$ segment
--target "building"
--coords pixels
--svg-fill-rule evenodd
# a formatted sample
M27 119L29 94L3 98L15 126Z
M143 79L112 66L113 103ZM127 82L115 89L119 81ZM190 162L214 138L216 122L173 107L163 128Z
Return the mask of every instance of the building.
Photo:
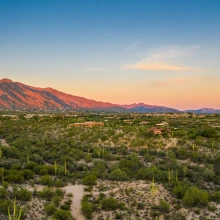
M161 135L163 131L164 132L170 133L171 131L171 129L167 129L155 127L153 127L147 130L148 132L153 131L154 135Z
M85 122L81 123L74 123L73 126L78 127L103 127L104 125L104 123L102 122Z
M169 125L167 122L161 122L163 123L156 124L156 126L161 127L165 127Z

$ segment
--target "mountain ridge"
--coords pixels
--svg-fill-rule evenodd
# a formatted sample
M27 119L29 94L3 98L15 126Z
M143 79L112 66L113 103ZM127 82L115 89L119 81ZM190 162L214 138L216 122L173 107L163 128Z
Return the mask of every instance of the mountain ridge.
M104 102L64 93L55 89L49 87L45 88L35 87L24 84L20 82L15 82L7 78L3 78L0 82L0 109L7 110L36 110L40 109L47 110L60 110L64 109L69 110L84 110L99 111L122 112L141 112L139 113L150 112L160 113L165 112L172 112L176 113L181 112L206 113L220 113L220 110L213 109L209 108L204 108L196 110L192 110L182 111L176 109L163 106L151 105L143 103L136 103L124 105L114 104L108 102Z

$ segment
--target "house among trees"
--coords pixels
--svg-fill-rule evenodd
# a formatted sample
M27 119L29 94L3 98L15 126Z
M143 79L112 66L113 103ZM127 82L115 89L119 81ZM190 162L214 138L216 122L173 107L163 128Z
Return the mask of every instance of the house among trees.
M81 123L74 123L73 126L78 127L103 127L104 125L104 123L102 122L85 122Z
M154 135L161 135L163 131L164 132L170 133L171 131L171 129L167 129L155 127L151 127L153 128L148 129L148 132L153 131Z
M155 125L158 127L167 127L169 124L166 122L162 122L158 124Z

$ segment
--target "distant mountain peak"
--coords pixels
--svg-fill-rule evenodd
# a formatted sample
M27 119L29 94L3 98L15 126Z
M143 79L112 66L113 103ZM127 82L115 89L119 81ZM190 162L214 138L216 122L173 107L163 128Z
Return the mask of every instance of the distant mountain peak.
M77 109L93 111L118 112L157 113L174 112L176 113L180 112L179 110L163 106L159 106L142 103L135 103L128 105L119 105L106 102L92 100L86 98L65 93L49 87L47 88L42 88L30 86L23 84L19 82L14 82L9 79L5 78L0 81L0 109L11 110L37 110L41 109L46 110L72 110ZM187 110L190 112L209 114L212 113L220 113L220 110L213 109L209 108L204 108L197 110Z
M122 107L109 103L100 102L92 100L77 96L75 96L61 92L52 88L40 88L26 85L19 82L13 82L12 80L3 78L5 79L0 80L0 109L23 110L35 110L39 109L52 110L58 110L65 109L69 110L78 109L87 110L110 111L108 110L115 111L122 111L123 109Z
M12 83L13 81L9 79L5 78L4 77L1 81L0 79L0 82L3 82Z

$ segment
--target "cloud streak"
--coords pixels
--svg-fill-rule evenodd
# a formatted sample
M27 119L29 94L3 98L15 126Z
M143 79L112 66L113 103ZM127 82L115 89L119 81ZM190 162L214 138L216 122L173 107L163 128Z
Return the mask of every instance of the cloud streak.
M173 65L175 64L163 63L157 63L143 62L139 62L132 65L125 65L124 68L129 69L140 70L144 70L161 71L182 71L193 70L193 68L183 66Z
M135 50L141 45L142 41L136 41L134 42L127 47L126 49L129 50Z
M177 86L191 83L195 83L209 81L215 79L215 76L197 76L193 77L173 77L165 79L152 82L147 83L143 86L157 87L165 86Z
M178 64L183 57L194 55L199 46L191 46L183 48L182 47L174 46L168 46L170 47L166 47L152 51L139 61L132 64L127 64L122 67L125 69L143 70L160 71L183 71L194 70L198 70L197 68L189 67L184 65Z

